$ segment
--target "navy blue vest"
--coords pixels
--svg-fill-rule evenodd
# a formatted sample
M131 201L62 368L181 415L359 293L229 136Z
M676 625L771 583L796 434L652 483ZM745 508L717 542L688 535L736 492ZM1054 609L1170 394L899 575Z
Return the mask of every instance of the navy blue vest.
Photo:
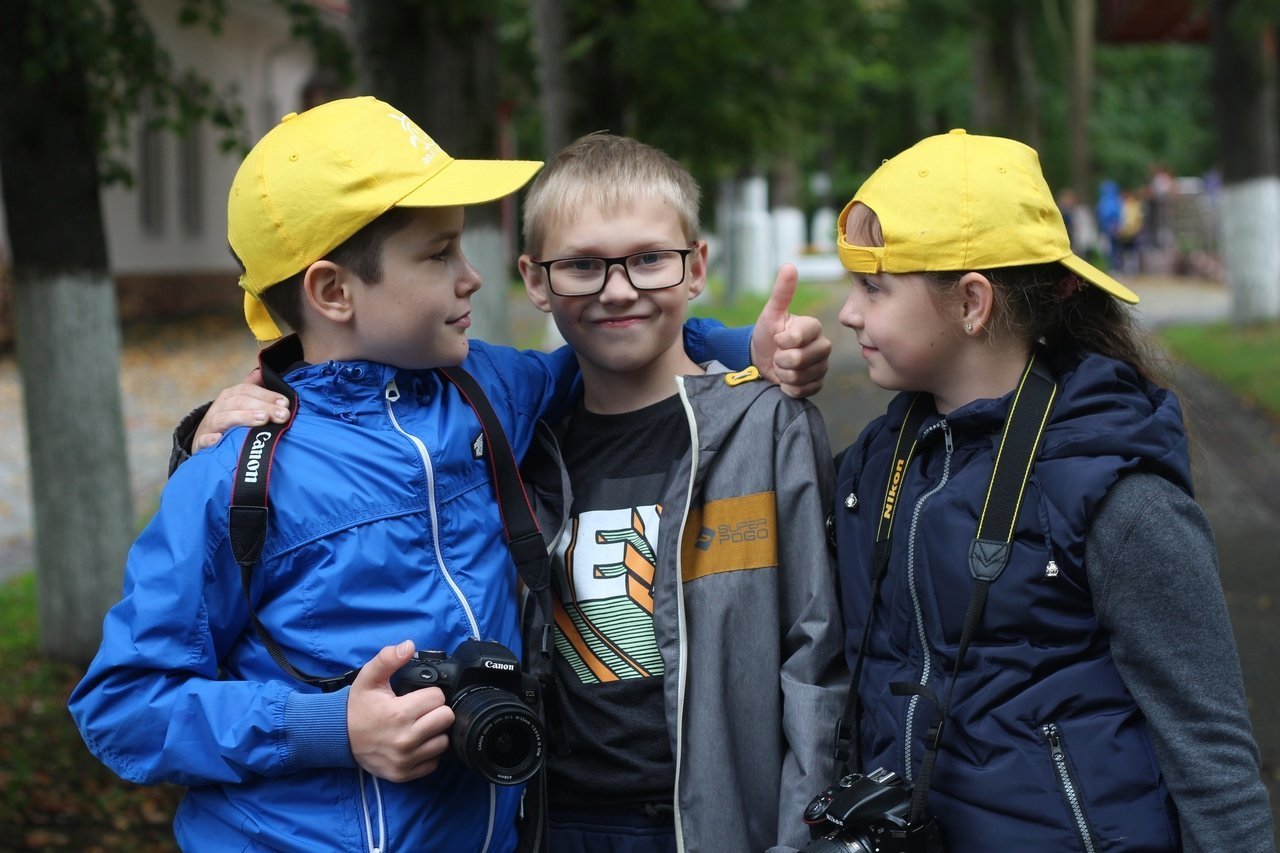
M1094 355L1072 365L1052 364L1061 389L1018 516L1010 563L991 588L984 614L960 672L928 799L952 851L1167 851L1180 849L1176 817L1154 757L1144 719L1112 664L1107 637L1095 618L1084 565L1085 538L1099 503L1122 474L1135 469L1157 473L1190 492L1189 464L1180 407L1174 394L1144 383L1127 365ZM1010 397L972 402L943 418L929 417L899 493L889 568L878 595L860 683L862 771L884 766L914 779L936 709L924 697L892 695L892 682L924 683L940 698L948 691L972 585L966 554L976 531ZM835 525L849 664L854 665L869 608L871 551L894 446L909 394L894 399L886 415L869 425L841 460L836 494Z

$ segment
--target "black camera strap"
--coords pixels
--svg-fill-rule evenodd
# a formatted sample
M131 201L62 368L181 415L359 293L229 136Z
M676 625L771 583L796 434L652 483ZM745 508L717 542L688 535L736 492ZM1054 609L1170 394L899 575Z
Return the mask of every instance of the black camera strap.
M265 388L287 397L290 417L283 425L271 422L250 430L242 444L233 486L229 511L229 539L233 554L241 570L242 590L255 633L279 667L295 679L319 687L327 692L339 689L355 677L353 672L334 677L315 676L295 667L257 616L250 594L252 571L259 559L268 529L269 501L269 482L274 453L280 439L292 425L297 415L298 403L297 393L280 377L294 364L302 360L303 352L297 335L290 335L259 351L259 364Z
M898 433L889 477L885 488L872 557L869 603L857 659L852 676L851 688L842 717L837 723L835 755L838 767L843 765L850 773L861 769L861 709L858 688L863 668L864 654L868 641L880 585L887 572L889 560L892 528L898 505L898 496L908 466L918 444L919 431L932 407L927 394L917 393L912 398ZM848 761L851 746L854 757L853 762Z
M550 583L551 576L550 557L534 514L515 458L501 423L478 382L461 367L441 367L436 372L457 387L480 421L487 448L492 482L496 493L509 548L520 578L537 602L544 620L536 649L526 649L526 668L547 687L552 677L554 649L554 619Z
M957 680L968 647L980 623L989 590L1008 563L1015 524L1029 477L1058 388L1053 378L1032 353L1015 391L998 448L976 535L969 549L968 562L974 582L947 694L942 703L927 686L911 683L894 683L889 686L894 695L920 695L930 700L939 712L927 735L925 753L913 786L910 822L914 825L923 819L935 761ZM854 714L851 728L857 738L860 712L857 693L878 587L888 565L890 533L900 487L913 448L901 452L905 435L914 440L924 416L914 413L922 395L916 395L905 417L889 479L873 557L874 574L871 600L842 730L850 730L850 714ZM860 742L854 739L856 764L848 769L856 772L861 766Z
M274 453L280 438L292 424L297 412L297 394L280 376L302 358L301 344L294 334L260 351L259 361L265 387L286 396L290 404L290 419L284 424L270 423L250 431L242 446L233 487L229 519L229 535L234 557L240 566L243 591L255 632L273 659L288 675L329 692L351 683L358 670L331 677L314 676L295 667L256 615L250 595L250 579L266 538L269 506L268 483ZM546 686L551 677L554 647L552 639L553 618L550 591L550 561L512 450L497 415L477 381L461 367L436 368L438 375L455 386L480 420L493 484L509 548L522 581L536 597L544 618L544 630L537 649L527 650L530 673Z
M540 684L544 721L547 725L551 748L559 754L567 753L568 741L554 683L554 616L550 584L551 561L535 517L532 511L516 460L497 415L476 380L460 367L437 368L438 373L454 384L473 409L481 423L487 445L492 478L510 549L520 578L537 602L542 616L542 624L536 648L525 649L525 668ZM546 817L548 806L546 763L527 784L521 808L530 812L523 819L518 841L520 853L548 853Z

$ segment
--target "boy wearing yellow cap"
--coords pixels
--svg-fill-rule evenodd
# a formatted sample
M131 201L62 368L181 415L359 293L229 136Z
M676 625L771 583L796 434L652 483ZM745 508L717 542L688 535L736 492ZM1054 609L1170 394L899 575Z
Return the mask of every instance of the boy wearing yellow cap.
M236 175L227 204L230 248L243 265L247 320L260 339L279 336L268 305L299 334L301 358L282 376L298 394L296 414L269 467L270 521L257 562L242 576L227 517L243 432L192 458L171 477L154 518L130 551L123 598L106 616L101 647L69 705L90 750L124 778L141 783L164 781L190 786L173 823L185 849L513 850L520 787L494 785L443 754L454 715L437 688L396 695L390 680L417 647L450 651L466 640L492 640L519 653L515 580L475 415L458 392L431 368L461 364L483 388L518 456L529 445L537 418L563 410L575 383L572 353L525 353L467 342L471 295L481 283L460 250L464 207L517 191L540 163L453 160L401 112L373 98L355 97L287 117L255 146ZM295 674L341 675L364 664L350 685L326 693ZM711 346L713 327L693 324L690 335Z

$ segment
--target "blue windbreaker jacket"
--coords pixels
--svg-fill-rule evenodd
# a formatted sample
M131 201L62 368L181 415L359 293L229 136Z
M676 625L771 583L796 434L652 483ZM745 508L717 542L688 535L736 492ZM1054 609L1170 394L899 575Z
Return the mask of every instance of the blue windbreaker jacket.
M375 779L355 766L346 734L346 690L325 694L291 679L275 664L254 632L226 532L230 489L245 430L237 429L178 468L163 493L160 509L129 552L123 598L104 619L102 646L68 704L88 748L121 777L137 783L169 782L190 786L173 822L178 842L186 850L283 849L506 851L513 849L520 788L492 786L446 756L435 773L402 785ZM456 390L429 371L407 371L365 361L302 366L284 377L299 393L298 415L278 447L270 474L271 525L249 589L256 613L294 667L319 676L339 675L366 662L384 646L411 638L418 647L450 652L465 638L495 640L520 653L515 579L485 459L472 454L480 423ZM575 392L576 363L567 347L551 355L473 344L465 366L485 389L518 457L528 448L537 418L557 415ZM695 349L746 352L741 335L709 341L701 333L717 325L694 322L685 335Z

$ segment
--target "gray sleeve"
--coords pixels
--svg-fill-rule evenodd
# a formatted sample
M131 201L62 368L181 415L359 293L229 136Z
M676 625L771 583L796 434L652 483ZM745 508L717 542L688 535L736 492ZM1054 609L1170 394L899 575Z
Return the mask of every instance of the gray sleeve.
M192 453L192 443L199 425L201 421L213 403L209 402L195 408L184 417L175 428L172 439L171 455L169 465L168 473L171 477L180 464L188 460Z
M1260 759L1247 713L1240 662L1219 577L1216 552L1209 523L1197 502L1162 477L1133 473L1121 479L1104 498L1085 543L1087 572L1099 621L1110 634L1112 652L1118 671L1149 723L1158 762L1177 807L1185 853L1216 851L1275 851L1269 796L1260 777Z

